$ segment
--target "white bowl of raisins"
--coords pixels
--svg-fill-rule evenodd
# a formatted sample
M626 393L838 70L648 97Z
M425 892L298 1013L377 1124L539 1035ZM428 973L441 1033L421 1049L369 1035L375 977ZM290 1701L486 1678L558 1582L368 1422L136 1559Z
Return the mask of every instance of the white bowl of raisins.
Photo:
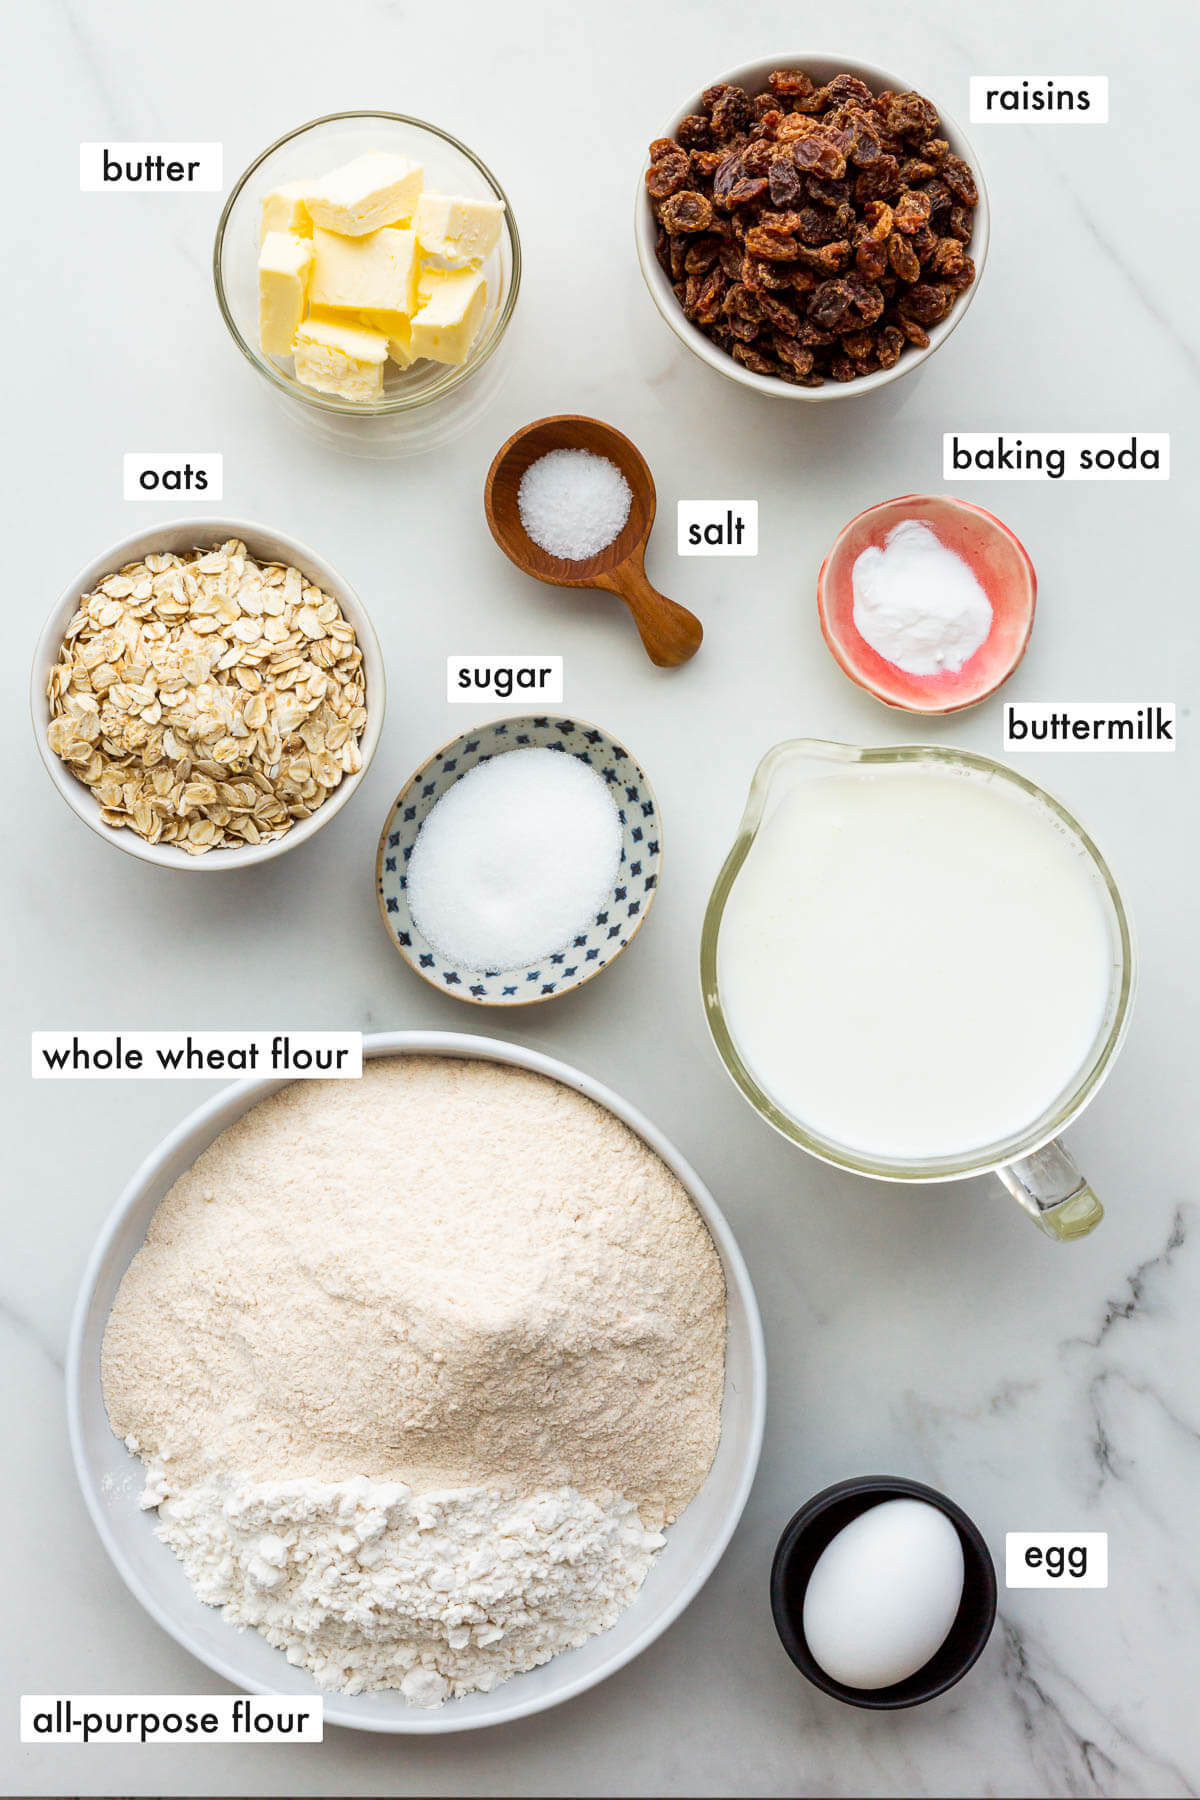
M943 344L963 317L982 276L990 236L987 197L972 148L954 121L884 69L847 58L799 57L768 59L736 69L690 101L651 147L637 187L636 238L642 272L659 312L684 345L716 371L762 393L802 401L822 401L871 391L917 368Z

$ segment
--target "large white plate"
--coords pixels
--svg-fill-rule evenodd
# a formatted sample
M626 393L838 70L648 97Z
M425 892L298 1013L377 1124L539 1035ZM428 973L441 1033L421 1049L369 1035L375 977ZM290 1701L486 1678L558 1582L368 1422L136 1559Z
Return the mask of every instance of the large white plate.
M705 1485L673 1527L637 1598L609 1631L486 1694L475 1693L428 1712L413 1706L396 1693L325 1696L326 1722L356 1729L426 1734L479 1728L519 1718L556 1705L598 1683L645 1649L679 1616L712 1572L732 1535L747 1499L759 1458L765 1406L765 1360L759 1313L748 1273L729 1228L704 1185L678 1152L639 1112L597 1081L552 1058L500 1041L454 1033L390 1032L366 1037L366 1055L433 1054L493 1060L540 1072L590 1097L628 1124L678 1176L704 1219L722 1260L727 1292L726 1374L719 1448ZM239 1630L199 1600L174 1553L154 1536L155 1515L138 1509L144 1467L111 1432L104 1405L100 1379L100 1346L117 1288L165 1192L221 1131L286 1081L247 1080L224 1089L185 1119L137 1170L101 1234L85 1274L72 1325L67 1362L67 1399L72 1450L85 1501L111 1559L137 1600L181 1645L219 1675L250 1693L311 1695L318 1691L308 1673L294 1668L254 1630Z

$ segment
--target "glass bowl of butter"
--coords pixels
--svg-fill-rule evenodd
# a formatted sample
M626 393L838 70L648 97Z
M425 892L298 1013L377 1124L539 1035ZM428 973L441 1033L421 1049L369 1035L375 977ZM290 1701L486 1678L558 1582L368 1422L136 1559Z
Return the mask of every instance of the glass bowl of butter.
M520 284L521 254L515 216L495 176L468 147L434 125L403 115L375 111L330 114L291 131L264 150L237 181L222 212L214 247L214 279L221 313L240 352L277 391L330 420L409 417L449 397L493 359L513 315Z

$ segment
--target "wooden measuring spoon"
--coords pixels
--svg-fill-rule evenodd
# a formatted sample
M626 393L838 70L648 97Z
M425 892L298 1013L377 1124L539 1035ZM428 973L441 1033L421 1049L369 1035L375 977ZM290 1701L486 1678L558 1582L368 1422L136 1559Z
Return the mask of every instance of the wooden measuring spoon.
M486 477L484 498L487 521L497 543L517 568L541 581L565 587L600 589L617 595L628 606L650 660L663 668L682 664L697 652L703 636L703 626L692 613L659 593L649 582L644 571L644 551L656 512L655 486L648 465L630 440L610 426L584 415L557 415L533 422L513 435L499 450ZM577 561L554 556L532 541L521 522L517 494L525 470L544 454L560 448L583 449L607 458L621 470L633 492L629 518L617 538L597 555Z

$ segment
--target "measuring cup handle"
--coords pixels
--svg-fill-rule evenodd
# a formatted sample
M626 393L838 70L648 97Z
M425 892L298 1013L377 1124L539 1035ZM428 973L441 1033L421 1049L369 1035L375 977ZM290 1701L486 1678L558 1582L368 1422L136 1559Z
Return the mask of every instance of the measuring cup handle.
M1104 1209L1074 1161L1061 1142L1054 1140L1029 1156L999 1169L998 1174L1007 1189L1045 1234L1059 1241L1067 1241L1088 1235L1104 1217Z

